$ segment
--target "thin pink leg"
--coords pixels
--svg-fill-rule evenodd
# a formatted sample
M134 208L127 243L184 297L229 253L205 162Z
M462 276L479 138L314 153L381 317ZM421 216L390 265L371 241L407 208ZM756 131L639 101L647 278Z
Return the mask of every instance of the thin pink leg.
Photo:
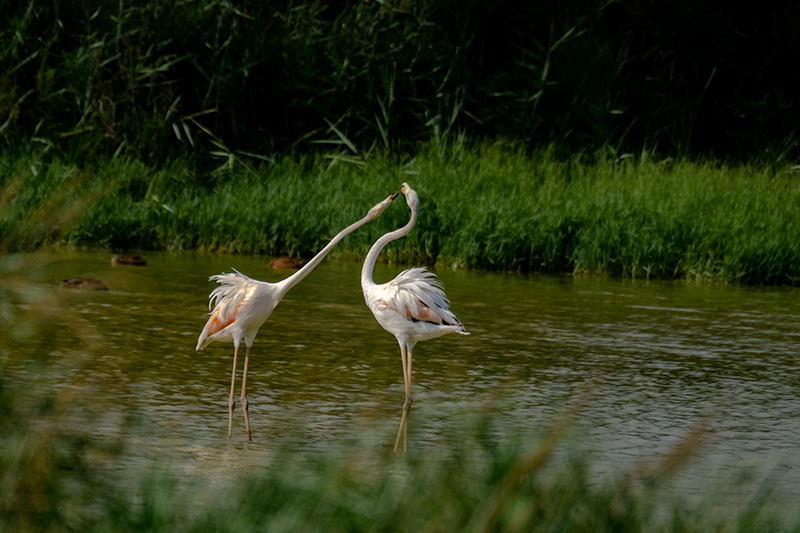
M408 405L410 406L412 401L412 354L413 346L409 345L407 348L406 359L407 357L407 381L408 385L407 398Z
M404 380L405 394L404 409L410 404L410 384L408 378L408 368L407 353L406 346L403 344L400 345L401 351L401 356L403 371Z
M404 409L407 409L412 404L412 381L411 377L412 359L412 345L404 347L404 376L406 397L404 403Z
M243 374L242 385L241 400L246 426L248 441L251 441L251 433L248 414L249 403L246 397L246 382L250 351L251 347L246 345L246 350Z
M235 407L234 396L234 389L235 383L236 369L238 350L239 347L237 343L234 348L233 371L232 369L231 389L229 399L229 439L232 434L232 422L233 412Z

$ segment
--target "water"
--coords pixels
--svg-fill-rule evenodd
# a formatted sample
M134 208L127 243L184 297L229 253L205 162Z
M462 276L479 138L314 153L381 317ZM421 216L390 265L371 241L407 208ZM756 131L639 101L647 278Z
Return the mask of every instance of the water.
M747 495L769 476L789 502L800 496L800 383L798 370L800 295L797 289L516 275L438 270L455 312L472 336L453 335L417 344L413 370L414 405L409 425L409 447L435 446L447 432L457 431L459 416L492 402L501 407L494 414L505 424L536 433L581 400L586 405L569 446L591 456L599 474L627 472L666 454L698 424L709 423L706 443L678 485L726 488L732 473L745 469L754 474L751 483L727 489ZM37 254L24 275L46 291L55 291L65 303L62 320L73 336L96 347L78 363L71 361L61 383L90 391L91 403L82 422L96 434L122 436L130 445L120 468L166 460L181 475L196 473L213 480L209 494L235 477L239 470L268 464L277 447L288 445L312 451L349 443L352 435L368 431L368 443L392 448L401 414L403 383L398 344L376 322L362 300L359 281L360 265L327 261L288 294L259 333L253 348L247 383L253 442L247 443L240 408L236 408L233 439L227 437L232 344L216 343L196 353L196 339L206 320L210 275L236 268L257 279L277 282L291 272L267 270L265 258L146 254L147 267L111 267L108 254L94 252ZM80 274L104 280L110 291L73 291L57 288L57 281ZM401 269L384 265L376 268L376 282L387 281ZM123 416L133 414L139 423L132 429Z

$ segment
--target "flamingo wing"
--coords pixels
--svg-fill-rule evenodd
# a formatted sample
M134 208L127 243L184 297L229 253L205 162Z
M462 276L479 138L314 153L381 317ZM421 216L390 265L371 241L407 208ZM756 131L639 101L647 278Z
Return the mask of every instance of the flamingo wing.
M259 283L234 269L234 272L211 276L209 280L218 282L219 286L214 289L209 296L209 302L210 316L198 340L198 350L202 349L207 343L208 338L234 323L245 305L253 299Z
M440 325L461 325L461 323L449 309L449 302L442 289L442 285L435 275L423 268L410 268L402 272L393 280L383 285L382 290L381 300L386 307L413 321L427 322Z

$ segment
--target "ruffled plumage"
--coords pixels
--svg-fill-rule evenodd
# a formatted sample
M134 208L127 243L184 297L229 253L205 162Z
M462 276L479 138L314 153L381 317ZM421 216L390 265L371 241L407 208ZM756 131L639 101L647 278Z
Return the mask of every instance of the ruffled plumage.
M245 306L254 299L255 295L260 291L264 292L269 285L253 279L233 269L233 273L226 273L210 276L209 281L216 281L219 285L209 294L209 304L210 316L198 339L197 350L202 349L212 341L214 336L233 324L244 312ZM246 329L241 327L240 335L244 335ZM231 331L231 339L236 335ZM260 327L262 322L256 326Z
M390 309L414 321L427 322L439 325L463 326L461 323L449 309L449 301L445 295L441 281L424 267L414 267L406 270L397 275L393 280L380 286L380 297Z

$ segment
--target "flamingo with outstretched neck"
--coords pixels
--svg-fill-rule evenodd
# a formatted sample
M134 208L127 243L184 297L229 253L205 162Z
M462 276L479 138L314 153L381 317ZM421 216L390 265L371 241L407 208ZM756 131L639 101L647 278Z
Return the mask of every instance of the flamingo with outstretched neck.
M233 367L229 400L229 437L231 436L233 412L235 407L234 394L238 351L241 341L245 340L246 350L242 379L241 398L248 439L252 440L248 414L249 405L246 395L246 381L251 347L259 330L288 291L306 277L322 260L341 239L358 228L376 218L386 209L399 194L394 193L370 209L365 217L349 226L336 235L324 248L298 271L280 282L272 283L256 280L236 271L211 276L209 280L220 284L210 293L209 301L210 316L198 339L196 350L201 350L214 341L233 341L234 347Z

